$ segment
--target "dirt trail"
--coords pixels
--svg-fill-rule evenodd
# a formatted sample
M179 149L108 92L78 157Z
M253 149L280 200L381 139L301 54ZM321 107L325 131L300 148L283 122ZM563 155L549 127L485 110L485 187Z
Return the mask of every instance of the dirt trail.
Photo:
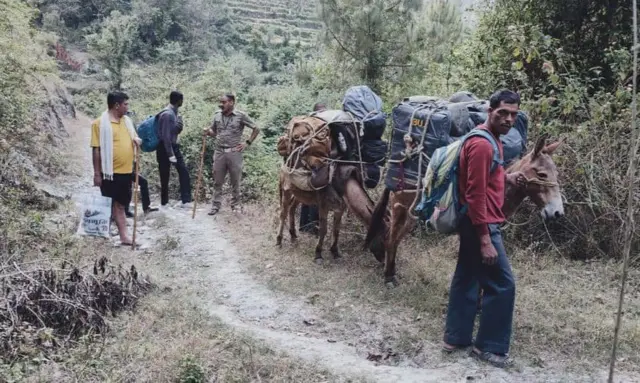
M345 328L339 340L332 339L333 332L321 326L309 326L309 322L320 315L316 308L305 303L305 297L275 293L253 276L245 261L246 255L236 249L233 240L221 230L233 217L232 213L221 212L215 219L206 215L207 206L200 206L195 219L191 220L191 210L170 207L153 214L140 224L139 240L149 249L133 252L127 249L121 251L131 253L132 261L151 271L165 286L183 291L186 299L192 298L194 304L223 320L226 324L253 337L264 341L273 348L326 368L345 379L361 379L384 382L445 382L480 381L484 382L563 381L605 381L604 371L598 378L573 376L562 373L526 367L517 372L507 372L479 364L469 358L461 357L422 368L384 365L367 360L357 348L361 335L349 335ZM71 137L68 144L71 153L75 152L77 174L57 186L61 193L70 193L76 201L85 193L91 190L91 168L89 142L89 119L85 116L79 115L77 120L66 121ZM155 250L167 239L174 241L176 249L173 256L155 257ZM439 351L438 344L427 344L427 352L436 355ZM253 222L265 222L264 217L256 216ZM382 326L395 324L383 321ZM273 253L276 248L264 249Z

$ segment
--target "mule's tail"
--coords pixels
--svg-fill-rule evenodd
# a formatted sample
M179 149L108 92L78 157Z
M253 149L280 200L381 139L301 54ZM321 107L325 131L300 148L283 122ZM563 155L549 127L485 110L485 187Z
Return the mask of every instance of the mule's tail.
M384 219L387 212L387 208L389 201L391 189L385 187L385 189L381 198L377 204L372 214L370 225L369 225L364 245L365 248L369 248L372 243L373 243L374 239L378 238L380 233L384 233L386 229L386 224Z

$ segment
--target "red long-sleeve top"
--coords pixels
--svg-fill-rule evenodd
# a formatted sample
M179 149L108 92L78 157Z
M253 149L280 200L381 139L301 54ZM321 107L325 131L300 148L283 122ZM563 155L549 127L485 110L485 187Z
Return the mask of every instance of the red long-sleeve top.
M459 162L459 192L461 203L468 204L468 215L472 223L477 229L479 235L489 234L487 224L504 222L505 218L502 209L504 203L505 181L505 169L501 166L497 166L493 173L489 173L493 160L493 149L491 143L485 138L476 136L468 139L462 146ZM503 146L500 140L496 137L501 161L503 158ZM487 125L481 125L476 128L488 130Z

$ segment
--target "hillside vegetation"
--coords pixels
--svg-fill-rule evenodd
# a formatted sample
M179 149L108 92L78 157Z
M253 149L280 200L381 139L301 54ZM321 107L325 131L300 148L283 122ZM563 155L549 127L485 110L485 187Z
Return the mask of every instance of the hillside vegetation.
M247 112L263 130L258 140L245 155L242 190L244 203L261 205L277 205L277 174L281 161L274 144L292 116L308 113L318 100L338 109L345 91L352 85L369 84L383 99L386 113L405 96L418 95L445 97L465 89L484 99L500 87L518 90L530 119L529 140L532 144L542 133L565 142L556 157L567 217L545 224L527 202L505 229L510 252L549 259L579 274L583 261L616 263L622 254L622 228L625 222L628 153L631 139L631 4L623 1L497 0L487 2L360 0L106 0L94 3L81 0L0 0L0 85L0 275L22 275L25 264L38 264L33 274L51 267L58 273L55 282L75 275L67 264L90 264L88 276L96 259L94 251L110 255L114 250L105 246L93 250L72 236L76 222L58 209L71 208L65 198L37 188L52 177L76 172L59 153L67 137L63 122L75 115L76 109L94 119L105 109L108 90L123 89L129 96L136 123L166 105L170 90L178 89L186 96L182 112L185 128L180 140L194 187L202 144L201 129L209 125L217 107L217 97L226 91L236 93L239 108ZM20 314L29 319L25 349L16 335L15 317L0 313L0 350L12 355L4 367L17 380L28 372L36 355L52 356L43 340L49 336L69 342L90 342L98 327L68 332L44 322L40 315ZM156 155L143 155L141 173L149 179L153 194L159 189ZM200 201L208 202L211 192L211 161L206 159ZM299 378L311 370L291 362L281 376ZM403 302L424 301L424 286L416 282ZM234 343L225 352L230 361L247 357L243 348ZM435 240L416 235L409 241L420 249ZM462 9L474 3L473 24L464 21ZM265 348L259 362L272 367L274 358ZM232 337L225 330L209 323L219 338ZM601 326L593 337L603 344L608 340ZM637 334L629 337L626 349L638 348ZM171 198L177 199L177 177L172 176ZM128 291L132 276L126 281L110 281ZM633 255L637 267L638 239L634 237ZM27 277L11 286L33 286ZM588 317L579 323L608 324ZM616 279L598 282L610 289ZM435 318L441 307L426 308ZM251 380L255 374L248 372L237 379ZM152 290L141 276L144 294ZM555 339L568 340L570 332L563 332ZM209 140L205 159L213 155ZM532 281L526 297L535 295ZM330 375L313 371L320 380ZM541 309L531 302L527 310ZM414 271L410 277L427 278ZM257 232L272 230L265 224ZM386 135L393 126L389 118ZM118 307L114 312L136 305ZM142 319L140 326L151 326Z

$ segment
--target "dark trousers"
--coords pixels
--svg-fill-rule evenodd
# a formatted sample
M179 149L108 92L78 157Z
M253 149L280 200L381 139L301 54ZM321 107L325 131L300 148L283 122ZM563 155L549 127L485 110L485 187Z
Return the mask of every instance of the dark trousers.
M481 315L475 345L480 351L498 354L507 354L509 350L515 297L515 284L498 225L489 225L491 240L498 254L497 262L493 265L487 265L482 262L479 237L469 218L466 216L462 219L459 233L460 241L458 263L451 283L444 341L449 344L464 346L471 345L474 322L476 316L479 288L483 288Z
M169 182L171 163L168 156L162 141L161 141L158 146L156 153L159 169L161 188L161 205L166 205L169 200ZM178 172L179 178L181 199L183 203L191 202L191 192L190 177L178 144L172 144L172 149L176 158L177 162L174 164Z
M319 217L317 206L301 205L300 222L299 226L301 230L305 231L306 230L311 231L318 225Z
M148 182L142 175L138 175L138 182L141 196L141 200L143 211L150 207L150 196L148 186ZM132 178L133 180L131 184L132 190L135 185L135 170ZM129 211L129 205L125 206L125 211Z

